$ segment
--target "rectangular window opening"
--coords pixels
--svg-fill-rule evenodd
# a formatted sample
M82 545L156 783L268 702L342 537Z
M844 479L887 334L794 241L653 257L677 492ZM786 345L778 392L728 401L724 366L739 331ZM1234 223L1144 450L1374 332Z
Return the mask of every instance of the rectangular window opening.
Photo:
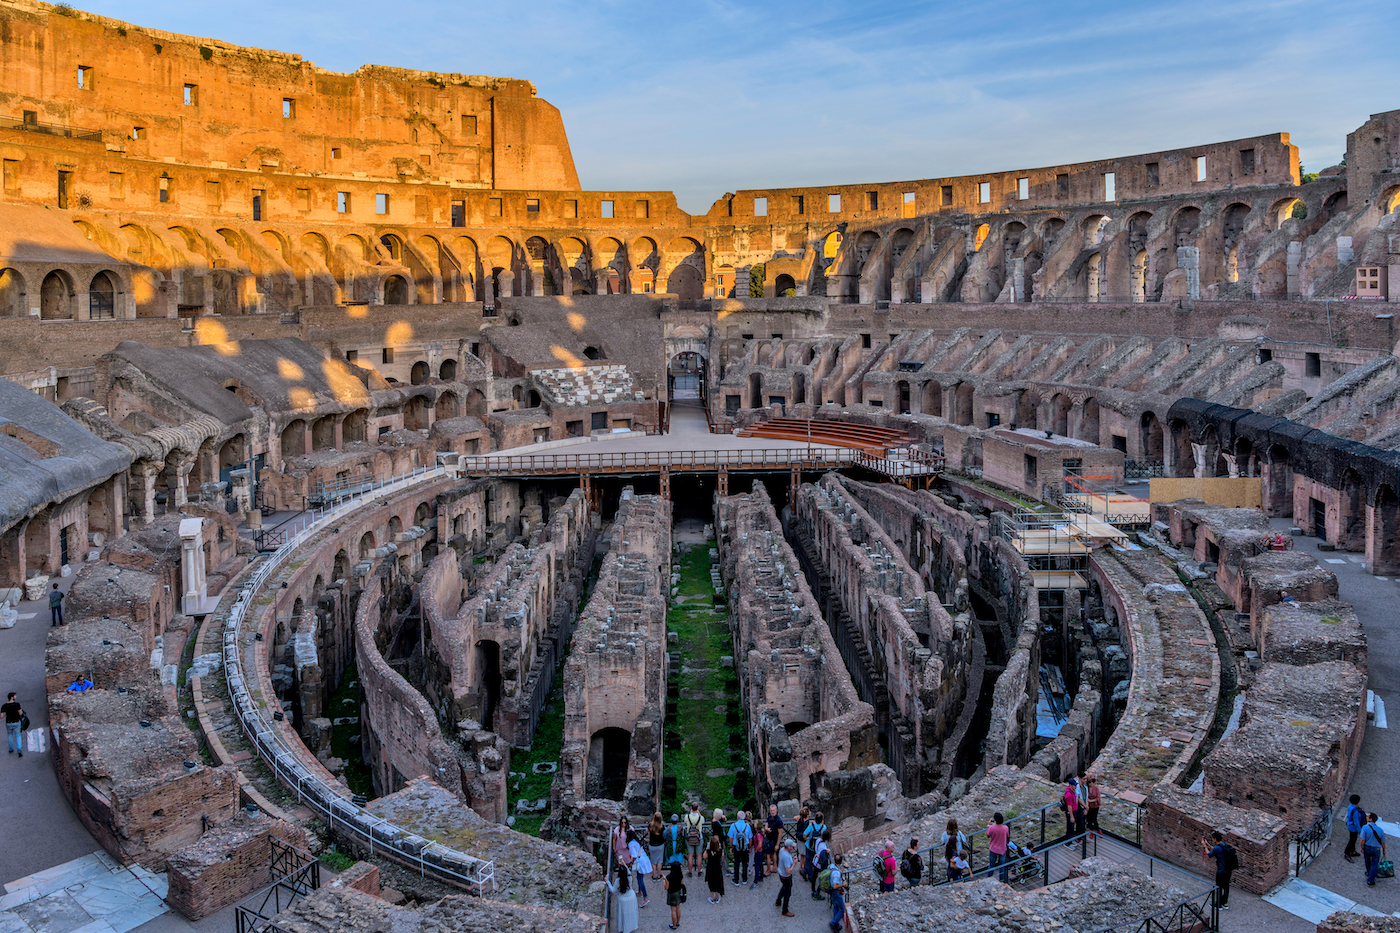
M868 191L866 194L867 210L874 211L879 209L878 191Z
M1103 174L1104 196L1104 201L1112 201L1116 200L1116 173L1111 172Z
M634 206L634 215L636 219L649 219L649 200L636 200Z
M9 159L3 159L3 186L4 190L11 191L19 190L19 160Z
M349 213L350 209L350 192L339 191L336 195L336 209L338 213Z
M381 215L387 215L389 212L389 195L386 193L376 193L375 198L375 204L376 214Z
M476 136L478 131L476 115L461 115L461 130L464 136Z
M990 182L980 182L978 185L978 199L979 203L990 203L991 197Z
M109 197L114 200L119 200L124 199L124 174L119 172L109 172Z
M767 216L767 197L754 197L754 216L759 217Z
M337 160L341 158L341 149L338 147L331 147L331 160Z
M1146 163L1147 187L1156 187L1160 185L1160 170L1158 161Z
M354 349L347 349L345 352L345 360L352 363L358 361L358 351Z
M1065 173L1056 174L1056 184L1057 196L1063 197L1069 195L1069 175Z
M1320 354L1315 352L1310 352L1305 354L1305 377L1320 377L1321 373L1321 367Z
M841 209L841 194L828 194L828 213L838 213Z
M1253 175L1255 172L1255 150L1251 148L1240 150L1241 171L1243 175Z
M197 85L191 84L185 84L183 87L183 103L187 106L197 106L198 102L198 89Z
M490 217L499 217L503 216L503 199L498 197L488 199L488 212Z
M602 218L609 219L614 218L614 202L611 200L602 200L600 203L600 214Z
M283 98L282 103L282 115L284 119L290 119L295 117L295 100L291 98Z
M146 138L146 128L141 126L133 126L131 137L134 140L141 140Z
M911 217L915 216L917 208L917 193L912 191L902 193L902 215L905 217Z
M451 226L456 227L465 227L465 201L457 200L450 203L450 210Z
M93 81L94 73L92 67L88 66L80 65L77 68L77 85L80 90L91 90L93 86Z
M947 207L952 206L954 202L953 195L953 185L943 185L941 188L941 206Z
M297 210L304 212L310 211L311 205L310 188L297 188Z
M525 204L526 213L539 213L540 207L540 203L538 199L526 199Z
M263 208L263 196L261 192L255 191L252 198L252 219L255 221L261 221Z
M1029 200L1029 178L1017 178L1017 200Z
M1193 180L1198 182L1207 180L1207 165L1205 156L1199 156L1192 159Z
M69 199L72 183L72 171L59 170L57 174L57 206L61 209L66 209L69 204Z
M394 348L390 347L384 347L382 351L381 359L383 364L392 364L394 361Z
M863 349L870 349L872 346L872 335L869 333L862 333L861 336Z
M214 209L218 209L221 204L221 192L220 183L216 181L206 181L206 201L209 208Z
M578 217L578 202L575 198L564 201L564 218L573 219Z
M158 201L161 203L168 203L170 199L171 189L171 181L168 177L162 176L158 181Z
M800 215L805 214L805 197L801 195L793 196L793 209L795 214Z

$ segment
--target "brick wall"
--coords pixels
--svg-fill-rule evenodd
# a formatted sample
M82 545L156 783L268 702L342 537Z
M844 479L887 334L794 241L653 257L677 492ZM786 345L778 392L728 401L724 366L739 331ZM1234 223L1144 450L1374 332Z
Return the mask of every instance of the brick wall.
M195 842L172 854L166 864L169 887L167 902L186 918L197 920L208 916L271 884L272 836L304 851L307 846L306 832L298 826L264 816L252 818L240 815L231 821L211 827Z
M1143 851L1205 877L1214 877L1214 862L1202 859L1201 841L1217 829L1237 851L1241 868L1234 873L1232 884L1254 893L1263 894L1284 880L1289 872L1289 846L1292 835L1284 821L1258 810L1247 810L1182 790L1174 785L1162 783L1149 794L1143 819Z

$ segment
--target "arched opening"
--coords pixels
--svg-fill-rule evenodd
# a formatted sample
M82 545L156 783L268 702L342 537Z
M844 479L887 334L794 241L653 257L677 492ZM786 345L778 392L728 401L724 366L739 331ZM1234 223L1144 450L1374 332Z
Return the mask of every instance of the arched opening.
M1163 463L1164 443L1162 426L1154 412L1144 411L1140 419L1140 445L1141 455L1146 463L1159 464Z
M404 406L404 427L408 430L427 430L430 426L427 413L431 407L430 400L423 396L413 396Z
M6 268L0 270L0 317L13 316L23 316L28 314L28 310L24 305L25 289L23 277L14 269Z
M1242 437L1236 439L1234 452L1235 458L1235 475L1242 477L1254 477L1254 452L1252 442Z
M435 414L435 420L439 421L459 417L459 400L456 392L443 392L438 397L434 406Z
M1200 454L1196 459L1200 477L1207 478L1228 475L1228 466L1221 455L1221 450L1217 432L1213 425L1208 425L1202 432L1200 440Z
M115 306L116 288L110 273L103 271L97 273L92 280L89 291L90 319L95 320L104 320L115 319Z
M1371 573L1391 575L1400 569L1400 499L1390 485L1382 484L1378 487L1371 515L1371 541L1370 545Z
M349 564L349 559L347 553L343 548L336 553L333 564L332 579L338 581L343 580L348 576Z
M409 288L407 280L403 277L398 275L392 275L386 279L384 287L384 305L405 305L409 303Z
M71 319L73 315L71 301L71 286L64 273L56 270L47 274L42 282L40 296L41 319L48 320Z
M365 441L368 416L368 410L360 409L347 414L342 424L342 444Z
M498 707L501 695L502 679L500 658L501 654L500 645L494 641L484 640L476 642L475 651L475 669L479 679L477 690L479 695L481 711L481 726L487 730L494 730L495 726L494 714Z
M387 540L394 543L402 532L402 521L398 515L391 515L387 524L388 536Z
M1267 460L1264 465L1262 473L1262 505L1265 512L1271 516L1288 517L1293 516L1293 473L1288 449L1279 443L1269 446Z
M1274 221L1273 228L1276 230L1294 216L1295 209L1305 203L1295 197L1286 197L1276 203L1269 209Z
M444 381L455 381L456 377L457 365L455 360L451 359L446 359L440 364L439 373L439 378Z
M524 402L524 407L529 408L539 408L542 400L540 392L532 387L525 393Z
M1353 469L1348 468L1343 475L1339 504L1337 545L1343 550L1357 552L1365 551L1365 487L1358 473Z
M412 385L422 385L429 379L430 371L428 364L421 360L414 363L411 368L410 375L410 380Z
M1072 406L1072 398L1062 393L1052 397L1048 430L1058 435L1069 437L1069 413Z
M796 285L793 276L783 273L776 276L774 283L775 297L796 297Z
M956 403L955 424L967 426L973 425L974 395L974 387L969 383L961 383L958 387L956 394Z
M423 528L427 528L431 515L431 510L426 502L421 502L415 507L414 518L414 524Z
M896 383L896 388L898 411L901 414L907 414L911 412L911 395L909 381L901 380Z
M1134 303L1142 303L1148 301L1149 291L1149 257L1145 248L1136 252L1133 259L1130 282L1132 290L1132 299Z
M598 346L589 345L584 348L583 352L583 356L590 361L598 361L606 358L605 354Z
M306 454L306 422L301 419L294 419L281 432L280 441L281 458L286 461Z
M984 223L977 227L974 238L974 252L979 252L989 235L990 229L989 225Z
M1095 444L1100 443L1100 406L1096 399L1090 398L1084 402L1078 428L1075 434L1076 438Z
M335 444L335 416L329 415L316 420L312 426L312 450L317 451L333 448Z
M706 358L696 351L685 351L674 356L668 366L668 387L672 401L699 401L705 399L706 383Z
M1176 419L1169 424L1171 439L1171 461L1165 466L1173 477L1190 477L1195 475L1196 465L1189 427L1184 420Z
M630 751L631 734L622 728L610 727L598 731L591 736L586 781L586 792L589 797L622 800L626 789Z
M358 547L358 559L365 560L371 556L376 547L375 537L373 531L367 531L361 538Z
M922 413L929 416L943 417L943 390L939 383L931 381L924 384L923 392Z
M114 521L114 516L110 507L111 500L110 489L106 483L92 490L88 497L87 504L87 524L89 533L101 533L110 538L115 537L115 533L118 529Z

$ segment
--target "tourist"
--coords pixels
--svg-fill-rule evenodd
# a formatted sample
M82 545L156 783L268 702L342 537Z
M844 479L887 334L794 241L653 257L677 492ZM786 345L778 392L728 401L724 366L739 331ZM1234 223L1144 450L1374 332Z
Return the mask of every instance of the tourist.
M667 848L666 861L668 865L673 862L680 862L684 865L686 854L686 843L682 828L680 824L679 815L672 813L671 822L666 831Z
M48 600L51 611L51 627L59 626L64 624L63 611L62 603L65 595L60 591L60 584L55 582L48 596Z
M1285 590L1280 593L1280 602L1290 604L1297 605L1299 601Z
M793 836L799 843L799 850L800 872L805 877L807 869L806 858L806 829L811 820L811 811L809 807L803 806L800 810L793 829Z
M958 849L965 848L970 848L967 838L960 830L956 819L949 819L940 840L940 845L946 848L951 839L956 839Z
M880 885L881 893L893 892L894 888L897 865L894 855L894 846L893 841L886 841L880 851L878 857L882 870L878 874Z
M1201 839L1203 858L1213 858L1215 862L1215 883L1217 890L1217 905L1220 910L1228 909L1231 875L1238 863L1234 848L1224 842L1224 837L1220 831L1212 831L1210 841Z
M661 812L655 812L647 829L648 857L652 864L652 880L658 882L661 878L660 872L665 861L665 823Z
M1348 842L1344 852L1344 858L1349 862L1353 862L1358 855L1356 844L1360 833L1366 823L1366 812L1359 806L1361 798L1358 794L1352 794L1349 798L1349 802L1345 824L1349 834Z
M844 928L844 917L845 913L844 896L846 888L844 873L842 870L843 856L838 854L834 858L830 876L831 886L831 893L832 919L829 925L834 933L840 933Z
M831 864L831 853L830 849L831 833L829 829L823 829L817 841L813 862L813 867L811 885L812 899L821 901L825 897L818 889L818 874Z
M645 881L646 875L651 873L654 866L637 833L634 831L630 833L629 848L629 854L632 860L630 864L637 876L637 888L641 899L637 907L646 907L649 901Z
M8 752L13 753L18 752L19 757L23 757L22 721L24 717L24 712L21 706L17 701L15 692L9 692L6 704L0 705L0 710L4 715Z
M741 868L743 876L742 883L748 883L750 856L750 845L752 837L752 831L746 820L746 814L742 810L737 813L736 820L730 826L728 836L729 843L733 851L734 863L732 883L737 886L741 883Z
M638 928L639 919L637 898L629 883L630 870L619 866L615 881L606 882L608 887L616 897L616 915L617 933L631 933Z
M788 838L783 841L777 858L776 869L780 882L780 891L774 906L780 907L782 916L790 918L796 916L790 910L790 901L793 884L793 875L796 864L796 842L792 838Z
M93 687L93 683L80 673L74 681L67 689L68 692L85 692Z
M816 850L822 834L826 829L824 822L824 814L818 811L813 818L809 821L801 838L804 844L805 854L805 861L804 870L811 883L811 890L814 898L819 896L816 885Z
M705 854L705 878L710 892L709 901L714 904L720 904L724 891L724 878L726 866L724 848L721 835L715 834L710 837L710 841Z
M682 864L678 861L672 861L669 866L669 871L663 883L665 889L667 893L667 904L670 908L671 920L668 929L673 930L678 928L680 921L680 906L685 893Z
M1066 819L1066 830L1065 837L1068 841L1079 832L1080 820L1080 813L1077 780L1071 776L1068 781L1060 801L1059 806Z
M692 802L690 812L686 814L684 831L686 842L689 865L687 870L690 875L698 874L700 870L700 856L704 846L704 819L698 802Z
M716 808L713 812L709 836L719 835L723 839L725 835L726 827L726 822L724 812L721 808Z
M1087 776L1082 779L1081 785L1085 787L1086 829L1096 833L1101 832L1098 821L1098 817L1101 806L1102 791L1095 777Z
M624 814L619 816L617 824L611 832L611 845L616 863L622 866L630 866L632 860L629 848L629 841L631 832L626 815Z
M954 882L962 880L961 867L957 864L958 856L961 851L956 838L949 838L944 846L944 860L948 882Z
M950 880L964 881L971 880L971 875L969 858L970 854L967 849L959 849L950 861ZM957 877L952 877L955 872Z
M761 826L755 821L751 826L751 832L750 853L754 876L751 889L756 888L758 883L762 881L765 875L765 834Z
M911 838L907 849L902 853L900 861L900 873L906 880L910 888L920 886L923 872L923 864L921 856L918 850L918 838Z
M998 866L1002 866L1008 861L1009 827L1005 824L1003 814L999 812L994 812L991 823L986 828L989 851L989 866L994 868ZM1006 883L1008 878L1008 870L1003 866L998 873L1000 882Z
M765 874L775 874L778 855L779 843L783 835L784 822L778 811L777 805L769 805L769 817L766 822L764 838L764 854L766 861Z
M1374 886L1378 872L1380 860L1385 854L1386 848L1384 832L1379 825L1377 815L1373 812L1368 814L1368 821L1361 831L1360 835L1366 873L1366 882L1368 886Z

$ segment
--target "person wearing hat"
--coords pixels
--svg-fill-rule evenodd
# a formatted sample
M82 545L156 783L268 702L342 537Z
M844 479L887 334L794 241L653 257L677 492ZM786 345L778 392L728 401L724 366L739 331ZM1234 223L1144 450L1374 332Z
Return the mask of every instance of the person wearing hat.
M790 901L793 885L793 873L796 863L796 841L789 836L783 842L777 857L777 872L781 885L779 895L774 905L781 908L782 916L790 918L796 916L790 910Z

